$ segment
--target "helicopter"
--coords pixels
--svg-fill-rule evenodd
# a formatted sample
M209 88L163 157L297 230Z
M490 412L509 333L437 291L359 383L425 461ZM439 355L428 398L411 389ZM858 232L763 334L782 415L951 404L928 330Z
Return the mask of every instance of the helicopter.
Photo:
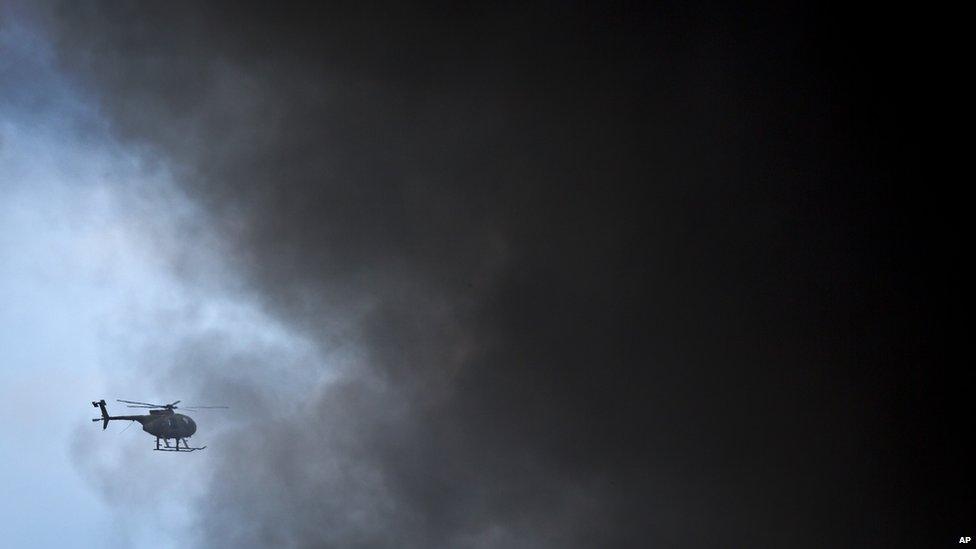
M190 447L188 440L196 431L197 427L195 422L189 416L175 412L180 400L167 404L157 404L117 399L117 402L124 403L130 408L141 408L149 410L149 415L110 416L107 411L106 402L103 398L99 401L93 401L91 405L101 409L101 417L92 419L93 422L103 421L103 430L107 428L108 422L114 420L136 421L140 423L144 431L156 437L156 451L192 452L205 449L206 447ZM213 409L226 409L228 406L193 406L182 408L188 410ZM169 445L169 439L175 439L176 444L174 448ZM160 448L160 439L164 441L164 446ZM184 446L179 446L182 439Z

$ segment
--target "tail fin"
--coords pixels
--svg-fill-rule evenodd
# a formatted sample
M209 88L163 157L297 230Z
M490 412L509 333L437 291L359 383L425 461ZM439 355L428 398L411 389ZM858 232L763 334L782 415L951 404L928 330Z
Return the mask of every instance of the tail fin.
M106 407L106 403L104 399L97 402L92 402L93 406L100 408L102 417L100 418L103 423L103 430L106 430L109 420L109 416ZM91 420L95 422L99 421L99 418Z

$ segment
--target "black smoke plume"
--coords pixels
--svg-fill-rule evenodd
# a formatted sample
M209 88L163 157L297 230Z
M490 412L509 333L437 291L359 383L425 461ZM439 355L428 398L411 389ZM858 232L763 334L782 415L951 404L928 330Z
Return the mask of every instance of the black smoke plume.
M944 446L956 409L929 399L943 379L935 373L947 332L933 298L942 290L929 270L947 250L934 199L902 183L921 174L907 144L921 121L903 102L915 89L901 75L923 64L889 25L865 15L800 4L766 8L561 2L505 5L323 3L307 9L239 4L69 2L48 10L62 65L91 91L118 136L168 165L229 245L228 264L245 276L251 292L272 315L328 352L345 351L336 377L306 389L293 413L264 407L216 445L206 499L197 504L200 546L269 547L462 547L839 546L931 543L930 530L963 518L960 495L935 496L957 469ZM218 380L229 361L188 360L195 368L173 368L183 379ZM265 388L258 383L207 398L250 396L260 403ZM273 356L256 352L251 366L275 371ZM194 342L185 356L208 356L207 342ZM950 472L932 472L945 459Z

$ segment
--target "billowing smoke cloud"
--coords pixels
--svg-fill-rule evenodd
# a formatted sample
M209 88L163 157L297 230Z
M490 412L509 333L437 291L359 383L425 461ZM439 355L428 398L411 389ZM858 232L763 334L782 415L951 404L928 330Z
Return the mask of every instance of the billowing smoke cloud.
M66 68L92 90L118 136L169 167L189 195L204 207L228 250L225 259L268 313L317 346L321 360L283 366L261 349L218 360L220 339L190 340L170 375L219 387L228 369L244 366L266 374L205 397L255 407L209 448L213 471L196 511L200 546L269 547L529 547L871 545L914 539L903 495L916 487L903 456L918 443L902 429L919 392L905 384L928 346L910 315L919 308L916 273L902 264L923 233L888 234L905 222L903 194L890 185L895 124L884 117L896 100L883 94L891 65L852 66L850 58L879 53L874 41L805 8L737 13L661 8L649 14L618 6L439 7L324 5L313 10L87 2L53 7L50 27ZM304 391L270 394L282 367L312 371Z

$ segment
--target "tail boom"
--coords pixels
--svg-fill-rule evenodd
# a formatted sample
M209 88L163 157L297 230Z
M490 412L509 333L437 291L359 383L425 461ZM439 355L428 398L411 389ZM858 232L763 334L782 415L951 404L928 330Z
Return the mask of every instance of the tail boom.
M100 408L101 412L101 417L92 419L93 422L103 421L103 430L106 430L109 420L120 420L137 421L143 424L152 419L152 416L141 415L125 416L110 416L107 411L104 399L99 401L93 401L92 403L94 407Z

